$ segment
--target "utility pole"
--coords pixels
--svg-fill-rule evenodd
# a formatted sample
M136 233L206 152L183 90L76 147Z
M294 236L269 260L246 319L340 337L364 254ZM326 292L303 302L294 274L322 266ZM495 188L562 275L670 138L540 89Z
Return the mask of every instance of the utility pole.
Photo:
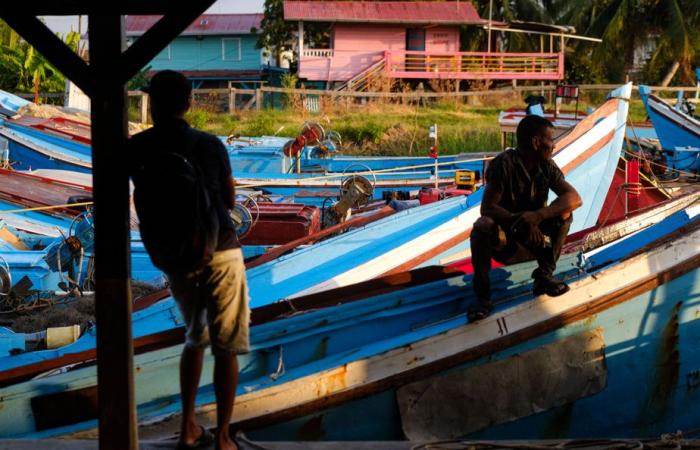
M491 36L492 18L493 0L489 0L489 10L488 31L488 45L487 50L490 54L491 50Z

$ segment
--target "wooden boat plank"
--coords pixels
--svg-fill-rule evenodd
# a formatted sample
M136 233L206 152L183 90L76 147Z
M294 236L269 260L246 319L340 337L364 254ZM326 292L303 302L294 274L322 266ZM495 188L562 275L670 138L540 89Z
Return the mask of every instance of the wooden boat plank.
M595 280L589 277L575 284L570 294L555 299L542 298L513 307L475 324L459 327L430 338L363 360L356 360L311 376L240 396L234 413L237 426L243 428L256 428L305 415L423 378L479 357L494 353L610 308L692 271L700 267L700 231L679 239L672 245L664 245L647 255L640 255L600 273ZM143 432L163 436L169 433L170 421L145 425ZM215 423L213 406L204 406L198 412L198 416L205 424ZM511 331L498 336L496 323L509 318ZM515 316L522 316L521 326L512 320ZM286 408L280 409L278 404L288 404ZM620 287L620 280L624 280L628 283Z

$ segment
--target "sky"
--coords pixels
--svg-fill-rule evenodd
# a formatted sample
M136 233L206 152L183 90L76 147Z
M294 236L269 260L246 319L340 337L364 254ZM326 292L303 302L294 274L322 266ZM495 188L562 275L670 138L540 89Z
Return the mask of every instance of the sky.
M207 10L206 13L261 13L263 10L264 0L218 0L214 5ZM48 27L53 31L64 34L72 30L78 31L78 16L46 16L44 18ZM83 26L83 33L86 28L86 18L83 16L82 28Z

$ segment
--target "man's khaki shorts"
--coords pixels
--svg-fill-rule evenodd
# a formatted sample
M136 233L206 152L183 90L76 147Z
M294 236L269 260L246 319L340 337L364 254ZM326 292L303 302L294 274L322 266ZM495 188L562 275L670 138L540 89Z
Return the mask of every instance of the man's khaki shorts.
M221 352L230 353L245 353L249 351L249 325L250 313L248 303L248 291L245 274L245 268L241 249L230 249L214 253L212 260L203 271L182 276L168 276L171 292L179 306L186 324L186 345L193 347L205 347L211 342L213 353Z

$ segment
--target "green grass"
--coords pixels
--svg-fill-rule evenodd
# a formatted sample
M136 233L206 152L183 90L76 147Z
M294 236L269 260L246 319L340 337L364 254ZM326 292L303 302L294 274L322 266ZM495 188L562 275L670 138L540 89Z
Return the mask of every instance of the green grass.
M428 128L433 124L438 124L439 148L441 154L498 150L500 139L497 118L501 108L458 105L451 103L439 103L433 106L421 107L406 105L367 105L361 109L329 111L315 114L290 110L270 110L239 112L232 115L196 109L188 113L187 119L193 127L219 135L260 136L264 135L297 136L306 121L318 122L327 130L337 131L342 137L341 151L346 154L383 155L397 155L406 154L421 155L426 154L433 141L428 138Z
M409 104L379 104L322 107L323 111L318 113L289 109L236 112L232 114L211 112L211 108L191 110L186 117L193 127L219 135L263 136L270 135L296 137L306 121L318 122L327 130L337 131L342 137L341 152L345 154L368 155L425 155L433 142L428 137L428 128L433 124L438 124L439 150L441 154L468 152L494 151L500 149L500 132L498 124L498 114L504 109L512 107L522 107L523 103L519 98L501 98L478 104L464 104L449 100L421 106ZM630 102L630 121L642 121L647 118L641 101L637 98ZM604 101L604 95L587 97L580 102L578 110L583 111ZM565 109L573 109L573 105L566 105Z

